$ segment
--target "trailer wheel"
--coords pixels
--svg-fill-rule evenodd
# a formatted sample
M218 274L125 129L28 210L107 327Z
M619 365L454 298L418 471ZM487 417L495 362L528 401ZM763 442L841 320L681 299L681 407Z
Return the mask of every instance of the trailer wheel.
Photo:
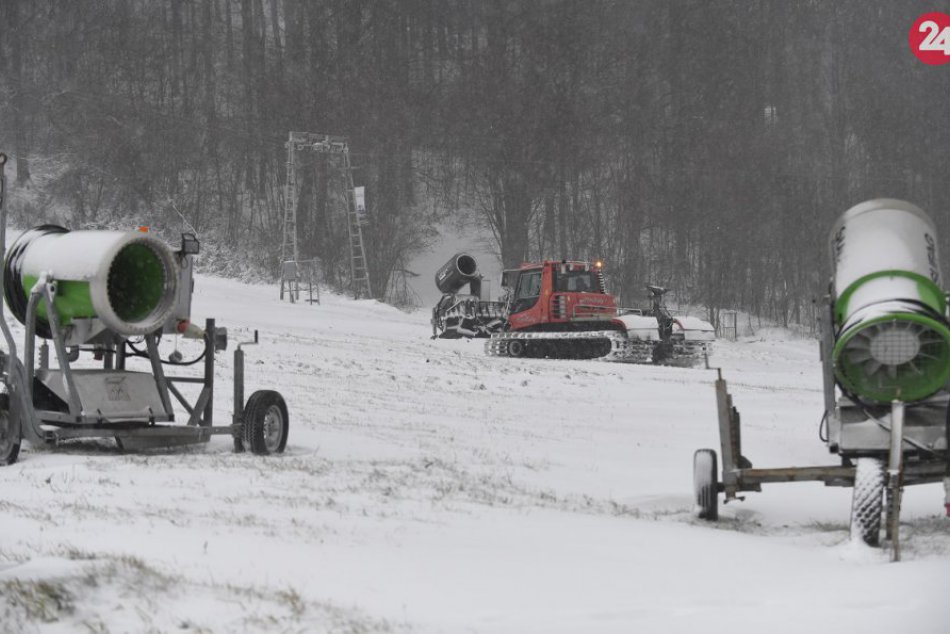
M289 424L288 412L284 399L278 392L271 390L262 390L253 393L248 400L244 412L244 443L254 454L265 455L283 452L286 446Z
M16 462L19 452L21 443L21 439L19 427L15 425L10 413L10 407L9 394L0 394L0 465L10 465Z
M514 339L508 342L508 352L509 356L519 358L525 356L527 349L527 344L520 340Z
M711 449L699 449L694 454L693 465L694 485L697 514L699 518L711 521L718 521L718 462L716 452Z
M883 503L882 497L885 481L884 465L883 461L877 458L858 458L856 464L850 524L850 534L852 540L860 540L871 546L877 546L879 542Z

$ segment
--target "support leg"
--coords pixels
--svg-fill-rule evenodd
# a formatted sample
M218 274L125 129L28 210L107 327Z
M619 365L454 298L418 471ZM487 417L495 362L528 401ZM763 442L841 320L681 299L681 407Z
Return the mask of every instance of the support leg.
M905 408L903 401L895 400L892 404L890 445L888 467L886 518L886 537L890 540L892 551L892 561L900 561L900 538L899 531L903 468L903 433Z

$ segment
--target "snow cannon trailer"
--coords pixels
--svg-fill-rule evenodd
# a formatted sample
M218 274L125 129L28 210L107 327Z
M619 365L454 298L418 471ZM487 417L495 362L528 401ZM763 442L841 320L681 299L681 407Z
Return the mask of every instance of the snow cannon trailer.
M0 303L0 326L5 346L0 355L0 466L16 462L23 438L36 448L49 447L74 439L113 438L121 449L135 450L172 447L207 442L212 435L232 435L236 452L248 449L257 454L281 453L286 445L289 419L286 403L278 391L257 390L244 402L244 346L257 340L237 345L234 355L234 413L230 425L214 426L213 397L216 354L227 348L227 331L208 318L203 328L191 322L194 258L200 245L193 234L183 234L180 250L172 251L163 241L144 231L72 231L50 224L25 231L5 250L7 215L3 200L5 155L0 154L0 257L3 261L2 291L6 305L25 329L20 350ZM203 352L195 359L183 360L177 350L162 359L158 345L163 334L203 340ZM201 363L202 375L170 376L164 367L180 368ZM177 423L173 397L188 414L185 423ZM131 370L129 361L141 356L147 369ZM182 387L191 383L198 395L189 401ZM92 362L79 362L88 353Z
M944 481L946 513L950 516L950 313L940 265L935 224L923 211L910 203L891 199L876 199L859 204L843 214L831 230L830 247L833 275L821 316L821 355L825 409L819 434L830 452L839 456L841 464L827 467L756 469L741 451L740 416L720 372L715 384L717 398L721 459L721 478L714 449L700 449L694 453L694 485L698 517L718 520L718 494L724 494L725 503L738 499L741 492L760 491L763 483L818 480L830 486L853 486L850 526L851 538L876 547L881 541L881 522L895 562L900 559L899 519L903 486Z

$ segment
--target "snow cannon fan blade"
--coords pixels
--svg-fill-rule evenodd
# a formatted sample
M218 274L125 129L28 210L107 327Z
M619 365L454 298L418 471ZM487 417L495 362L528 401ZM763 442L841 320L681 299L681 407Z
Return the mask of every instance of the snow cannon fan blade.
M178 265L174 254L166 244L147 233L114 231L70 231L54 225L46 225L27 230L11 245L4 262L4 297L11 311L21 323L25 322L29 293L42 274L47 273L58 283L52 306L64 327L77 319L99 319L106 328L122 336L138 336L160 329L175 308L179 279ZM46 338L52 337L45 304L41 302L37 311L37 334Z
M844 390L870 402L888 403L896 399L911 402L926 399L946 386L950 378L950 326L947 321L946 295L940 286L941 279L934 223L923 211L907 202L887 199L878 199L859 204L846 212L835 225L831 235L831 249L834 272L834 317L836 334L832 357L836 379Z

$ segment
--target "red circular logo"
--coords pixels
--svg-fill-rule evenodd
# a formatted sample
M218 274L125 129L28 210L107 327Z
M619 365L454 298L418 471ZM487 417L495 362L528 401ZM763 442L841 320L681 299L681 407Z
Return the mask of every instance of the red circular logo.
M908 38L911 49L920 61L929 65L941 65L950 62L950 16L939 12L932 12L920 16L911 27Z

